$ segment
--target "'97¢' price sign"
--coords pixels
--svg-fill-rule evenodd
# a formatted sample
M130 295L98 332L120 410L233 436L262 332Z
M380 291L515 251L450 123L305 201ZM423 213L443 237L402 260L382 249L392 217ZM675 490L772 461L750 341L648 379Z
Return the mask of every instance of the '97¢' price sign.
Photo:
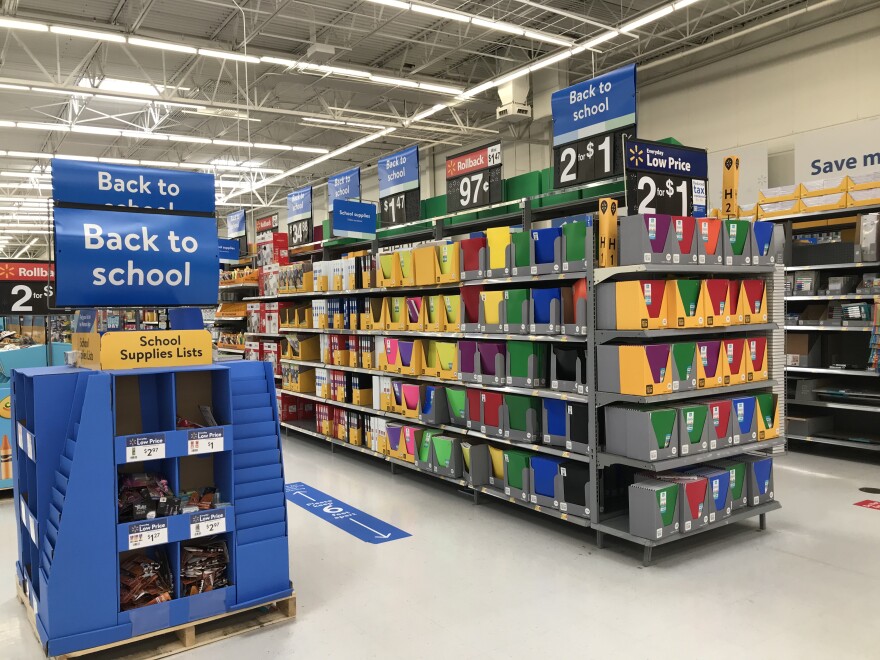
M446 163L447 198L447 212L452 213L494 204L501 202L503 193L501 151L500 142L482 148L447 158Z
M54 270L51 264L47 262L25 261L0 262L0 315L47 315L54 306Z

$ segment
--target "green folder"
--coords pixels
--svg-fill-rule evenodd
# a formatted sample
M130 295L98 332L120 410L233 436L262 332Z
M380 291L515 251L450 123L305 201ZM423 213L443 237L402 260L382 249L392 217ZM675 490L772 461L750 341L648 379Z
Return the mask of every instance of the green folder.
M431 445L433 438L441 433L439 430L429 430L422 434L417 450L418 460L425 463L429 462L431 453Z
M750 221L744 220L729 219L724 221L725 225L725 229L733 254L738 255L742 255L750 229Z
M708 412L708 406L701 404L681 406L683 429L690 445L699 445L701 442Z
M730 471L730 488L732 496L732 500L735 502L742 499L744 495L743 490L745 482L745 463L729 463L722 466Z
M439 368L447 371L457 369L457 342L442 341L433 342L439 364Z
M456 294L456 295L443 295L447 323L455 324L456 328L452 331L457 331L460 323L460 308L461 304L460 295ZM447 331L451 331L448 328Z
M519 326L524 324L528 325L529 321L527 317L523 319L523 303L529 301L530 297L530 289L527 288L523 289L512 289L504 292L504 298L506 302L506 317L504 322L509 325ZM528 314L528 306L526 306L526 314Z
M691 371L695 364L696 342L681 342L672 344L672 359L675 369L673 379L679 381L687 380L696 376Z
M438 315L443 305L442 300L442 296L438 295L434 295L425 297L426 303L426 314L428 323L436 323L438 320Z
M413 276L413 267L412 250L404 250L399 252L402 278L406 279Z
M507 469L507 485L515 489L523 490L523 485L522 474L523 470L529 467L532 453L518 450L504 450L504 458Z
M432 442L439 466L447 468L451 466L454 448L457 440L447 436L437 435L432 437Z
M438 368L438 356L436 348L437 340L429 340L425 346L424 355L424 365L426 369L434 369Z
M692 317L696 315L700 294L702 282L699 280L677 280L676 284L685 313L688 317Z
M514 267L528 267L530 264L530 233L526 232L516 232L511 235L511 242L513 246Z
M529 410L534 410L536 415L536 420L540 418L541 402L540 398L526 395L510 394L505 394L504 400L508 410L508 420L510 429L525 432L529 430L527 426L529 414Z
M770 428L774 425L777 412L777 395L770 393L760 393L755 395L759 407L761 418L763 419L765 427Z
M566 252L563 258L566 261L582 261L586 259L586 223L581 221L565 223L562 227L562 230L566 245Z
M466 400L466 390L462 388L461 389L451 388L447 388L445 389L449 410L451 415L461 419L465 418Z
M406 308L406 297L392 297L389 306L389 311L390 321L394 323L399 323L401 319L401 316Z
M658 508L660 512L664 527L671 525L675 520L678 511L677 506L677 499L679 491L679 485L676 483L672 483L665 488L658 489L656 493ZM663 503L664 498L665 500L665 506ZM665 492L665 499L663 496Z
M548 345L544 342L516 341L507 341L508 358L510 366L508 376L515 378L527 378L540 379L544 377L546 373ZM528 373L529 361L530 356L536 356L536 373L532 374Z
M388 254L381 254L379 258L380 266L382 273L383 277L387 279L391 277L393 272L393 266L394 262L395 254L392 253Z

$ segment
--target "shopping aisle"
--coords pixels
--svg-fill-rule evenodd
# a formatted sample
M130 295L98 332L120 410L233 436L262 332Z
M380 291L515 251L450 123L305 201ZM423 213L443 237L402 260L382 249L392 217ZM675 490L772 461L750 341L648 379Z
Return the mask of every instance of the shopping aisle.
M341 449L334 455L321 441L287 439L284 444L287 482L302 481L412 534L410 538L377 545L367 544L295 506L289 505L294 580L298 596L298 621L235 638L178 656L188 660L250 657L353 658L547 657L585 650L595 657L623 651L632 658L693 657L711 640L714 658L740 658L744 649L761 649L761 657L876 658L873 596L880 592L880 566L875 560L880 541L880 512L853 506L856 501L876 497L858 492L860 486L879 485L877 466L799 454L777 459L777 489L788 494L783 510L768 516L769 532L756 539L749 530L720 530L656 555L656 565L642 569L638 548L609 538L609 549L597 551L593 534L490 500L476 507L453 487L411 472L392 476L387 465ZM10 580L0 584L0 657L11 660L42 659ZM10 500L0 502L0 529L11 529L14 517ZM6 534L0 548L0 561L9 566L14 560L12 534ZM709 618L701 623L688 622L688 611ZM685 635L685 627L702 631Z

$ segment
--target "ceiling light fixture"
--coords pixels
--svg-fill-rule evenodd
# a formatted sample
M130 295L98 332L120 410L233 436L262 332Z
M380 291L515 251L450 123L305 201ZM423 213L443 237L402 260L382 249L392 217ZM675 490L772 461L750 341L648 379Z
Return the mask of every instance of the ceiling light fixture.
M125 43L126 37L116 33L85 29L65 26L54 25L49 28L52 33L103 41L108 41L118 43Z
M203 48L198 48L198 54L219 59L223 59L257 64L260 63L260 58L235 52Z
M299 66L301 63L297 61L288 59L271 56L264 56L260 58L260 62L266 63L275 64L291 68Z
M418 88L419 83L415 81L399 78L371 75L370 79L375 82L395 86L414 88Z
M210 138L206 138L197 136L182 135L174 134L168 134L168 139L173 142L180 142L202 144L211 144L212 140Z
M651 13L634 20L626 24L620 28L620 32L626 33L637 29L647 24L655 21L666 16L674 11L673 5L667 5Z
M446 94L457 95L463 91L462 88L435 84L431 83L420 82L418 85L419 89L423 89L427 91L433 91Z
M407 10L411 8L411 4L408 2L403 2L399 0L367 0L372 3L377 4L388 6L395 8Z
M194 47L168 42L129 36L128 43L132 45L156 49L189 54L196 54L199 50Z
M422 120L437 113L438 112L446 108L447 106L443 104L438 104L422 112L417 114L405 123L408 125Z
M701 0L680 0L673 3L673 9L677 10L681 9L696 3Z
M585 44L586 48L590 49L605 42L618 36L619 36L619 31L615 30L611 30L600 35L596 37L589 41Z
M40 32L48 32L50 27L46 24L32 21L21 20L7 17L2 17L0 20L0 27Z
M512 24L484 19L479 17L475 17L470 21L475 25L520 36L524 35L525 31L523 28Z
M472 17L466 15L429 5L411 4L410 9L416 12L450 20L462 22L470 22Z
M43 130L63 132L67 132L70 130L68 125L64 124L56 124L40 122L16 122L16 127L37 130Z
M531 30L524 30L524 37L561 46L571 46L571 41L569 40L555 37Z

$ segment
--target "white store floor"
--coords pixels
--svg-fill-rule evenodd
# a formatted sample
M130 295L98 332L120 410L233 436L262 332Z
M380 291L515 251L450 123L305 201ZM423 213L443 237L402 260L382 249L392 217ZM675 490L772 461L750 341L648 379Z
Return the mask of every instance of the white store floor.
M880 463L798 452L776 459L776 493L784 508L767 516L768 531L758 533L756 519L656 550L654 566L642 568L640 548L611 538L604 550L596 550L594 533L492 499L477 507L451 485L404 470L392 476L388 465L342 448L332 455L326 442L292 436L285 440L286 482L302 481L410 533L411 537L378 545L366 543L296 506L288 505L294 582L299 597L297 622L266 628L176 656L183 660L293 657L298 658L481 658L527 657L642 658L772 658L878 658L877 600L880 595L880 511L853 506L855 502L880 496L859 492L860 486L880 487ZM7 576L0 581L0 659L35 660L43 657L14 592L13 507L10 500L0 501L0 566Z

